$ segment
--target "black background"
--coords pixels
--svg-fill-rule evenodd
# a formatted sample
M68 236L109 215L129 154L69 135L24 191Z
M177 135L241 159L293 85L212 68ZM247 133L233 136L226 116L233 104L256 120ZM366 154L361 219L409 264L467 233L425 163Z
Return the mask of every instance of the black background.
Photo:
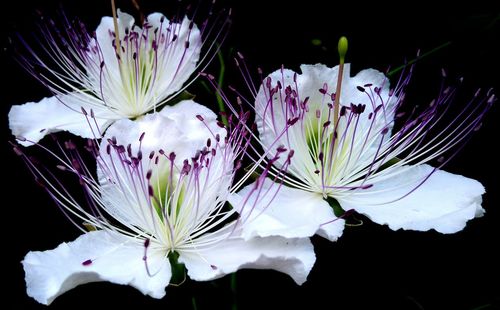
M443 235L433 232L394 231L367 221L360 227L347 227L342 238L336 244L314 237L317 261L306 283L299 288L285 275L271 271L242 270L237 273L237 295L231 293L229 277L206 283L188 282L180 287L169 287L163 301L149 298L132 288L105 283L87 284L60 296L50 307L54 309L70 309L76 306L99 309L109 305L118 308L138 306L147 309L191 309L193 296L199 309L230 309L235 297L240 309L492 309L500 302L500 256L497 251L500 244L500 222L498 170L498 107L494 106L480 131L445 169L479 180L487 189L483 205L487 211L485 217L471 221L463 231L452 235ZM474 1L474 7L461 7L457 4L439 9L432 3L412 2L407 6L402 3L390 6L375 2L368 5L358 2L326 5L327 1L226 1L218 3L216 8L233 8L233 25L223 51L233 48L244 53L251 68L262 67L266 74L282 65L296 70L301 63L323 63L332 66L337 64L336 45L339 36L346 35L349 39L348 61L353 63L353 72L370 66L384 71L388 66L396 66L415 56L418 48L425 52L448 41L453 44L419 62L408 99L411 104L430 102L439 85L441 68L446 68L451 80L465 77L458 98L464 104L478 87L498 87L500 30L498 21L500 9ZM79 233L61 214L47 195L37 186L19 158L10 149L7 142L12 139L6 122L10 105L39 100L50 94L15 63L8 38L18 31L26 37L35 30L35 9L51 16L56 16L59 1L16 1L2 7L1 119L2 173L2 285L7 288L1 304L9 309L39 309L44 308L26 295L21 260L28 251L53 249L61 242L75 239ZM101 17L111 13L109 1L60 1L69 16L77 16L94 30ZM168 15L175 1L144 1L143 8L146 13L161 11ZM243 87L234 68L228 60L228 78L234 86ZM117 0L117 6L131 11L130 2ZM213 97L202 94L200 98L213 105ZM311 39L321 39L322 46L312 45ZM208 71L217 74L218 67L216 62ZM204 90L199 87L192 90L200 93Z

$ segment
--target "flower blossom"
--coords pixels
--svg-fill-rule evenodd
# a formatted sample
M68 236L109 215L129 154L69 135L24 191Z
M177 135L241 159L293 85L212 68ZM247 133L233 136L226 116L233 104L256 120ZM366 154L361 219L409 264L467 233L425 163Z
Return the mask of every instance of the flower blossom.
M467 221L484 214L481 204L485 188L477 181L441 170L442 166L449 161L473 131L479 128L484 115L496 98L490 91L484 96L478 91L474 97L457 115L450 117L450 103L455 95L455 88L442 86L438 97L425 107L409 107L404 104L405 93L411 74L402 75L396 86L391 89L388 77L374 69L363 70L351 78L349 64L345 65L340 96L336 98L339 65L333 68L319 64L301 66L301 74L284 68L269 74L255 93L255 107L260 143L265 148L275 144L295 153L285 174L275 182L282 183L280 191L276 194L244 198L258 210L266 210L266 214L252 224L269 223L267 231L252 235L283 235L290 237L303 237L317 233L333 241L341 235L345 223L340 213L347 211L357 211L377 223L387 225L394 230L400 229L424 231L433 229L442 233L454 233L464 228ZM252 184L230 198L232 202L240 201L249 194ZM291 223L302 224L301 230L283 232L280 227ZM274 181L268 178L263 183L262 188L271 187ZM436 162L438 167L429 166L430 160ZM340 106L334 107L337 98ZM286 134L280 134L286 126ZM272 204L267 206L272 197Z
M28 294L40 303L49 304L59 295L83 283L104 281L133 286L145 294L158 298L165 296L165 288L174 276L184 276L184 269L190 278L199 281L211 280L243 268L274 269L288 274L299 284L304 282L315 261L312 245L307 238L260 237L248 238L241 233L246 221L238 217L236 212L246 207L241 205L232 207L226 203L229 195L237 190L242 181L233 183L235 174L240 167L239 160L246 152L249 136L241 123L234 124L228 132L218 121L214 112L190 100L186 100L134 121L126 119L117 121L107 130L99 148L89 146L97 160L97 174L91 173L72 143L66 143L65 156L58 156L60 171L77 176L89 202L88 207L83 206L70 196L60 181L28 158L19 147L14 150L25 159L30 168L68 217L93 229L69 243L63 243L53 250L29 252L23 260Z
M189 83L189 79L208 54L200 60L201 47L208 36L215 42L210 42L208 50L213 50L215 43L223 33L224 25L213 37L214 29L205 22L200 30L188 17L171 21L158 12L148 16L142 26L136 25L133 16L118 11L116 34L113 18L104 17L94 33L89 33L81 23L65 21L64 30L57 29L53 22L40 26L43 35L42 46L46 53L45 57L34 51L28 44L23 42L30 55L20 55L20 63L52 92L54 96L12 107L9 116L9 126L14 136L19 137L20 144L31 145L30 141L37 142L50 132L67 131L85 138L90 138L101 135L107 127L115 121L126 118L133 119L155 109L164 104L184 90ZM86 116L91 114L95 117L90 124Z

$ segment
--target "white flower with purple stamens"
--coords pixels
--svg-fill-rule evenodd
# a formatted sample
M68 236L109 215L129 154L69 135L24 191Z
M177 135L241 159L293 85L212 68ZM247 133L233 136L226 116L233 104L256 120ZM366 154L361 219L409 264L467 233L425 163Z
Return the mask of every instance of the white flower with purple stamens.
M260 143L266 148L277 144L295 153L284 177L278 178L283 185L268 207L269 198L264 195L247 200L258 210L266 210L265 215L252 223L256 228L265 223L273 223L264 235L283 235L289 237L302 237L316 233L335 241L342 233L344 220L335 216L332 207L338 204L345 211L354 210L381 224L387 224L392 230L403 229L424 231L432 229L442 233L454 233L464 228L467 221L483 214L481 203L484 189L480 182L440 170L475 129L479 127L485 113L496 99L491 91L485 96L476 95L450 123L444 125L443 118L456 91L452 88L442 87L438 97L425 108L416 107L411 110L404 106L405 90L412 72L402 77L394 89L389 89L389 79L374 69L363 70L353 77L349 76L350 66L345 64L340 98L336 98L339 66L331 68L319 64L301 66L301 75L285 68L275 71L266 78L255 96L255 106ZM302 224L303 230L283 233L279 226L284 223ZM251 185L231 197L230 201L239 201L253 189ZM440 167L435 168L425 164L435 159ZM273 182L267 178L263 187L272 186ZM263 236L262 232L247 231L248 234ZM339 106L335 108L335 99L339 99ZM451 156L443 157L447 151ZM286 127L286 134L281 134Z
M190 77L207 56L200 60L200 52L205 38L215 31L205 22L200 30L193 22L186 17L177 21L170 21L158 12L148 16L142 27L136 25L132 16L118 11L117 25L118 37L115 32L115 26L111 17L104 17L94 34L89 33L81 23L65 21L64 29L59 30L51 23L41 26L46 43L42 46L48 59L44 58L34 51L25 43L25 47L33 55L21 56L20 63L53 93L53 97L45 98L39 102L30 102L23 105L13 106L9 114L10 129L23 145L31 145L24 139L36 142L49 133L65 130L88 139L98 136L112 123L117 120L127 118L133 119L156 109L177 95L186 88ZM208 51L213 50L215 42L223 33L225 23L209 44Z
M168 106L158 113L150 114L139 120L121 120L112 125L105 134L100 149L96 149L98 172L95 178L83 163L73 144L66 143L67 151L60 159L59 168L78 176L90 203L88 209L77 203L68 193L60 182L24 155L21 149L15 147L16 152L26 159L30 168L62 209L73 221L82 222L95 227L95 231L87 232L72 242L60 244L55 250L28 253L22 263L26 273L27 293L41 303L49 304L59 295L83 283L104 281L133 286L145 294L158 298L165 296L165 288L179 271L184 274L179 264L184 264L190 279L201 281L214 279L242 268L274 269L288 274L299 284L304 282L315 261L312 245L307 238L286 239L281 237L247 238L241 233L246 221L237 218L236 210L226 204L226 199L242 182L233 183L235 173L239 166L238 161L245 153L249 137L241 123L235 124L229 133L221 127L212 111L192 101L183 101L174 106Z

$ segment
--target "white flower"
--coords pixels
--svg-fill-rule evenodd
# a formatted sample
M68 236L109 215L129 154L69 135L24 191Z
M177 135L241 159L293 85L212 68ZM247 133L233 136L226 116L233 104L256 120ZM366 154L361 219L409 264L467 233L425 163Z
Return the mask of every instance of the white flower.
M27 162L55 200L62 206L67 214L96 228L96 231L86 232L74 241L62 244L53 250L28 253L23 261L26 277L28 295L45 304L51 303L57 296L83 283L101 281L130 285L155 298L165 296L165 287L171 282L172 270L178 270L179 264L184 264L190 278L199 281L214 279L242 268L274 269L288 274L299 284L304 282L315 261L314 251L309 239L288 239L280 237L248 238L241 233L246 221L237 218L235 210L226 204L227 197L238 188L233 185L238 160L245 152L248 136L242 124L236 124L229 133L217 124L215 113L192 101L183 101L174 106L167 106L160 112L146 115L140 120L119 120L108 129L97 153L98 178L93 177L72 144L67 142L68 153L66 158L61 157L61 169L78 176L91 203L89 208L79 205L65 190L62 183L53 180L32 161ZM24 154L18 147L17 153Z
M338 67L331 68L319 65L301 65L302 75L285 68L272 73L264 80L254 100L261 145L265 147L279 143L294 154L285 177L278 179L285 184L268 208L269 198L264 195L248 200L258 209L267 211L252 224L258 226L262 222L273 223L265 233L252 231L248 225L245 234L262 236L281 235L289 237L303 237L317 233L335 241L342 233L344 222L342 218L336 218L328 200L335 199L345 211L354 210L381 224L387 224L392 229L428 230L433 229L443 233L454 233L464 228L467 221L482 214L481 197L485 190L479 182L434 168L424 163L434 159L444 165L443 155L451 149L452 154L481 123L482 118L495 99L494 95L481 96L477 94L449 124L440 124L454 94L453 88L442 88L438 97L427 107L410 110L402 105L410 74L402 77L394 89L390 90L388 78L374 69L363 70L353 77L349 76L350 66L345 66L340 98L339 121L335 124L333 114L338 72ZM251 185L229 199L235 203L250 193ZM284 232L280 227L291 223L302 225L302 229ZM268 179L263 186L270 186L273 182ZM286 127L286 134L281 134Z
M82 24L66 22L63 29L58 29L51 23L42 26L42 32L45 38L44 50L47 54L45 59L25 45L31 56L20 56L23 66L48 88L55 95L37 102L30 102L23 105L13 106L9 114L10 129L23 145L30 145L37 142L49 133L65 130L86 138L100 137L103 131L113 122L120 119L138 117L161 106L178 94L189 84L188 80L199 65L200 51L203 44L202 36L206 38L212 31L205 23L200 31L195 24L186 17L179 21L170 21L158 12L148 16L142 28L135 24L133 17L118 10L117 28L119 33L119 49L116 48L116 36L112 17L104 17L94 34L89 33ZM224 24L212 40L217 40L223 31ZM209 50L213 49L214 43L210 42Z

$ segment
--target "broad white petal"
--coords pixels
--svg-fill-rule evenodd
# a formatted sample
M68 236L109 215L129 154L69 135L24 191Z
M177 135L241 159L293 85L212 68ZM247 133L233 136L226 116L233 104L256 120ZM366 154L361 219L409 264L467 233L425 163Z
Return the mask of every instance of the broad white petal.
M161 33L165 36L165 41L161 41L158 50L157 87L159 96L161 93L163 99L167 96L178 91L194 72L201 54L202 40L200 32L196 24L192 24L192 28L190 28L191 22L187 17L184 17L181 23L173 23L167 19L160 13L153 13L146 18L150 24L155 28L161 29ZM186 44L190 45L186 48Z
M121 51L118 57L115 48L115 40L113 18L104 16L96 31L96 39L90 42L92 50L99 50L98 54L93 53L90 57L98 64L100 70L91 70L87 73L92 77L94 90L108 106L115 108L117 113L132 118L142 115L153 109L179 91L196 69L200 56L202 41L200 32L196 25L186 17L179 23L173 23L159 13L149 15L143 25L134 25L134 20L132 16L118 11L118 28L121 45Z
M387 224L393 230L400 229L426 231L432 229L442 233L454 233L463 229L467 221L483 214L484 211L481 206L482 195L485 191L483 186L478 181L439 170L435 171L423 184L404 198L399 199L411 191L428 175L435 169L427 164L417 166L406 166L398 168L401 172L397 175L383 181L377 182L371 188L363 190L359 188L346 197L339 197L339 201L343 209L353 209L368 216L372 220L380 224Z
M240 269L273 269L287 274L299 285L305 282L309 273L313 266L315 261L315 256L313 247L308 238L294 239L289 239L278 237L271 237L263 238L257 237L250 240L246 240L233 236L216 244L215 246L193 252L182 252L179 257L179 261L185 264L190 278L198 281L205 281L219 278L227 274L232 273Z
M106 70L105 72L115 78L119 78L120 74L117 55L116 57L115 38L115 31L113 19L112 17L107 16L102 18L100 23L95 32L97 42ZM119 34L119 37L122 41L125 36L126 29L130 30L134 24L135 20L132 16L119 10L118 11L117 22ZM95 44L93 41L91 45Z
M267 77L271 79L273 87L279 81L282 85L282 95L276 94L271 99L265 83L261 86L255 100L258 127L262 142L267 147L276 140L276 136L285 126L288 119L292 118L291 112L285 113L285 108L281 106L281 100L285 98L284 89L288 86L297 91L300 101L308 97L308 110L305 117L306 123L316 118L316 111L320 110L322 117L321 126L328 116L328 103L332 103L331 98L320 93L320 89L326 88L329 93L335 93L338 73L338 66L331 68L321 64L315 65L301 65L302 74L297 74L297 87L293 79L295 72L287 69L275 71ZM355 77L350 77L350 64L346 64L344 68L340 105L349 107L351 103L356 104L362 103L366 105L366 110L360 120L361 125L369 125L368 114L374 110L383 100L387 109L394 104L395 98L389 99L389 82L383 73L373 69L367 69L360 72ZM376 87L381 88L380 96L375 96L372 90ZM368 84L373 85L366 88L366 93L359 91L358 86L362 87ZM393 114L389 114L386 119L388 124L392 122ZM293 127L301 127L300 121ZM373 102L368 98L367 93L371 95Z
M151 151L158 152L161 148L167 155L171 152L176 152L176 163L182 163L184 159L189 159L206 145L207 139L215 140L215 135L219 134L222 141L226 135L225 129L221 128L217 125L217 117L215 113L206 107L199 104L191 100L184 100L173 106L165 106L160 112L148 114L143 117L133 121L128 119L124 119L116 122L108 129L101 145L101 154L105 153L106 140L115 136L118 144L126 146L130 144L134 155L139 149L140 144L143 155L148 156ZM144 136L142 142L138 141L140 137L144 132ZM197 117L198 115L202 117L204 121L200 121Z
M79 285L91 282L106 281L118 284L133 286L145 294L157 298L162 298L165 294L165 287L169 284L171 276L171 268L168 260L162 253L151 250L147 252L147 269L144 259L144 246L133 239L102 231L97 231L84 234L72 242L60 244L56 249L41 252L37 251L28 253L22 262L26 275L27 294L42 304L49 304L57 297L67 291ZM89 260L93 260L90 264L84 265Z
M235 209L239 210L243 224L242 236L247 239L257 236L261 237L280 236L287 238L295 238L310 237L316 233L332 241L336 240L342 235L345 221L335 216L332 209L319 193L313 193L285 186L281 186L277 192L279 185L266 178L260 189L255 190L255 183L247 186L237 193L231 195L228 200Z
M190 160L200 150L205 146L209 138L215 143L214 135L219 134L222 142L227 132L218 126L215 113L209 109L191 100L185 100L173 106L166 106L160 112L148 114L137 120L122 119L116 122L107 130L100 147L101 154L97 167L101 194L107 211L124 223L134 224L140 227L151 229L162 226L155 222L159 220L151 209L150 197L148 191L148 181L146 177L148 170L152 171L150 182L155 190L165 185L171 172L173 183L177 180L185 159ZM141 163L142 172L137 169L131 169L129 165L123 164L123 159L115 152L107 153L107 139L116 138L117 144L125 146L130 145L132 156L137 156L140 147L144 159ZM170 161L166 158L172 151L176 154L174 170L170 171ZM200 176L202 186L220 175L214 170L212 179L206 179ZM155 159L147 159L151 152L155 152L154 158L159 157L158 163L154 165ZM218 162L211 166L223 169L228 167L219 167ZM142 142L138 141L144 132ZM164 155L159 154L160 149L164 151ZM203 122L198 119L198 115L203 118Z
M332 122L331 109L332 100L331 96L322 94L319 89L326 89L327 93L335 93L339 66L331 68L321 64L300 66L302 73L297 75L294 83L294 72L288 69L278 70L269 75L272 88L279 82L282 86L272 97L268 88L266 79L260 88L255 100L256 120L260 140L265 149L271 149L270 157L274 155L274 149L281 144L295 152L294 158L290 164L288 172L312 187L311 190L323 191L321 176L313 172L318 168L317 159L311 156L311 144L318 145L314 149L319 149L319 136L325 143L330 140L333 134L334 125L329 125L325 130L323 125L327 122ZM346 64L344 68L340 105L348 107L352 104L365 104L366 108L362 114L351 117L346 116L340 118L337 130L342 149L346 149L340 154L352 154L360 161L372 160L381 138L390 136L379 134L386 126L391 130L394 116L394 103L398 100L393 96L389 96L389 83L386 77L381 72L371 69L361 71L354 77L350 77L350 65ZM295 104L285 101L290 88L298 94ZM288 121L298 117L298 121L287 129L283 134ZM277 162L278 166L284 165L286 157L282 156ZM384 102L384 108L379 108L375 116L369 116ZM352 142L349 137L356 136L357 140ZM375 88L381 89L379 94L375 93ZM364 87L364 91L360 91L357 87ZM302 104L307 97L307 104ZM349 167L348 173L354 167Z
M78 98L78 94L74 93L55 97L48 97L43 99L39 102L29 102L22 105L18 105L12 106L8 116L9 120L9 126L14 136L20 136L37 143L47 134L60 131L68 131L76 135L86 138L90 138L99 137L100 135L113 120L109 119L111 115L108 111L91 106ZM27 141L19 141L19 143L25 146L33 145ZM95 116L95 121L89 117L91 108ZM88 114L88 120L82 112L82 106ZM99 129L96 128L96 121Z

